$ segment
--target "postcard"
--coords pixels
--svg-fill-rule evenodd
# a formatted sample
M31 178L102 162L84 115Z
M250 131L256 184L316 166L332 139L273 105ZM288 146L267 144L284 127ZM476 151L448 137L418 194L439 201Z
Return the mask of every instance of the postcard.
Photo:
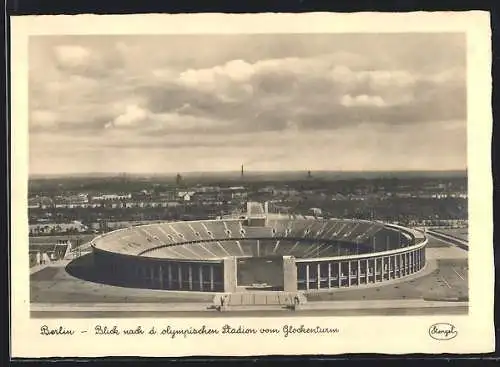
M494 281L491 154L491 59L489 14L484 12L398 13L229 14L28 16L11 18L11 306L12 357L336 355L346 353L481 353L494 351L493 298Z

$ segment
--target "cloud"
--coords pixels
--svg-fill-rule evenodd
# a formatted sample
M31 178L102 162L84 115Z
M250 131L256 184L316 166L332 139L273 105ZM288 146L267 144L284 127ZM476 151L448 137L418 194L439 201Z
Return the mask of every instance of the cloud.
M63 44L52 47L53 59L58 69L68 75L81 75L91 77L105 77L109 74L120 72L123 65L123 55L119 47L113 47L106 50L98 51L93 48L80 45Z
M421 76L413 74L407 71L401 70L380 70L378 71L362 71L358 73L358 77L361 81L366 80L371 83L378 87L399 87L397 88L405 87L409 87L415 84Z
M215 149L235 149L247 144L260 151L268 151L273 144L291 145L305 137L311 140L316 135L332 137L363 127L355 132L365 139L378 126L411 129L438 121L437 131L452 131L457 134L466 128L457 124L450 130L445 121L466 121L466 104L465 58L457 54L458 41L448 43L448 39L431 36L417 42L411 41L422 36L351 36L341 42L342 35L303 36L298 35L262 36L257 37L243 36L229 39L225 36L173 36L167 40L161 37L70 37L56 39L42 37L30 44L30 143L40 149L41 133L50 132L48 138L72 142L72 150L97 145L95 149L124 149L128 146L137 148L166 149L166 142L179 149L190 145ZM399 37L409 45L404 52L394 49ZM422 45L426 45L427 55L433 55L434 63L422 55Z
M111 125L107 125L107 127L113 126L118 127L126 127L136 125L143 122L148 118L149 112L140 107L136 105L129 105L124 112L115 118L111 123Z
M189 104L185 104L175 111L171 112L155 113L146 108L140 106L136 104L130 104L125 106L124 111L111 121L105 124L105 129L139 129L140 134L147 136L162 134L188 134L194 131L200 132L211 129L217 129L218 132L222 132L224 128L230 128L230 124L226 121L207 119L209 118L199 117L184 113L190 109Z
M358 63L354 69L346 65L339 65L334 54L321 54L317 57L301 58L288 57L280 59L261 60L251 63L236 59L221 65L203 69L188 69L175 78L175 73L169 72L163 86L158 86L150 99L163 101L153 104L161 109L177 108L164 100L167 96L180 97L179 104L190 103L190 113L235 121L234 133L256 128L269 130L282 129L286 121L296 121L301 128L336 128L343 123L353 123L372 120L393 123L403 120L408 121L454 118L465 115L463 106L451 111L444 111L436 106L448 106L461 90L465 91L465 83L451 76L466 73L459 69L431 74L420 73L401 69L389 70L363 70ZM383 111L378 109L399 106L407 106L391 111ZM453 83L458 89L452 93L448 90ZM162 99L162 88L166 91ZM404 117L404 113L415 116ZM176 87L169 86L169 80ZM335 119L336 114L342 118ZM265 125L261 120L266 119Z
M176 68L158 64L156 68L139 72L138 65L125 64L129 72L124 71L120 62L103 75L90 72L92 68L103 68L107 60L124 58L130 50L140 54L140 44L132 46L125 42L115 42L110 50L64 45L56 47L61 62L66 68L66 75L43 84L47 93L33 100L50 99L39 108L61 104L81 110L80 104L102 105L97 112L92 111L83 118L108 119L105 127L136 128L138 134L170 128L176 130L175 121L184 122L182 130L186 132L192 127L194 134L201 124L205 133L220 133L222 126L233 125L225 134L250 132L254 129L276 132L287 128L287 121L293 121L297 129L335 129L342 125L367 121L384 121L390 124L401 120L408 121L455 118L463 114L463 106L448 112L438 107L448 105L465 86L458 77L464 71L459 68L438 71L430 74L398 68L373 70L361 64L362 56L345 52L321 53L304 57L288 56L250 61L239 58L230 59L221 64L203 68ZM137 105L126 106L120 99ZM103 127L101 122L87 126ZM386 110L397 106L405 108ZM207 123L207 121L222 121L219 123ZM109 107L118 104L119 108Z
M84 47L75 45L61 45L54 48L55 57L60 66L71 69L88 66L93 60L92 53L90 50Z
M30 120L33 127L45 128L55 126L59 117L54 112L43 110L35 110L31 112Z
M256 71L255 65L250 64L242 60L232 60L223 65L207 69L189 69L179 74L178 82L189 87L207 89L211 90L217 86L217 84L222 84L232 82L240 83L249 80Z
M379 96L360 95L353 97L350 95L344 95L341 99L341 104L344 106L349 107L364 106L385 107L386 105L385 101Z

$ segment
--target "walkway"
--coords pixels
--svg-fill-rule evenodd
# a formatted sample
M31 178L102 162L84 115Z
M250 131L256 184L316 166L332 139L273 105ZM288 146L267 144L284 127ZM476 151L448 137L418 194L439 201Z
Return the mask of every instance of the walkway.
M210 304L204 303L170 303L166 304L158 303L101 303L79 304L31 304L31 311L38 312L151 312L199 312L203 311L208 312L215 312L215 308ZM441 308L447 308L468 307L468 302L438 301L427 301L420 299L415 299L411 300L395 300L357 301L328 301L308 302L299 306L297 311L353 310L402 309ZM254 311L287 310L283 305L240 305L227 307L224 312L241 311L256 312Z

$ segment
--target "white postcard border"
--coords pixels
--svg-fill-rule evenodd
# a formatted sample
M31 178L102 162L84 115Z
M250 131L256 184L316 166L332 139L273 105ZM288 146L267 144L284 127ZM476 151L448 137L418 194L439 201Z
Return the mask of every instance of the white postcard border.
M484 12L430 13L419 12L404 14L362 13L352 14L266 14L244 15L203 14L191 15L132 15L112 16L90 15L66 16L28 16L11 18L11 174L11 328L13 357L65 357L130 356L190 356L194 355L219 356L372 353L400 354L407 353L472 353L489 352L494 349L493 304L494 273L493 269L491 141L492 118L491 111L491 60L489 14ZM89 34L100 35L123 34L236 33L407 32L467 32L468 58L468 152L470 243L469 259L470 279L470 315L445 316L353 317L209 318L161 319L98 319L36 320L29 317L28 233L27 218L28 136L28 37L34 35ZM172 339L165 336L96 336L91 333L96 324L134 328L141 324L146 331L152 326L197 327L204 325L217 328L224 324L281 328L285 325L334 327L340 330L339 334L276 336L220 335L179 337ZM428 330L432 324L444 322L454 324L459 333L453 340L437 341L429 337ZM44 337L40 335L40 326L44 324L89 331L71 336Z

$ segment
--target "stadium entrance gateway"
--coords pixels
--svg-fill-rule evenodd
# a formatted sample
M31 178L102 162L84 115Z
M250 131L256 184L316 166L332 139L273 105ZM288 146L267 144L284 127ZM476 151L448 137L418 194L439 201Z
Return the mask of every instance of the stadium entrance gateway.
M245 290L250 290L254 291L259 290L297 292L297 274L295 260L292 256L274 255L261 256L261 241L257 239L256 244L255 256L251 257L236 257L225 260L225 285L226 291ZM251 234L252 227L259 231L265 228L267 223L268 203L265 203L264 208L260 203L252 202L247 202L247 217L246 221L247 229ZM235 275L234 280L229 272L232 272L234 267ZM266 239L262 239L263 245Z
M266 256L264 257L229 257L224 259L224 286L225 292L232 292L248 290L255 291L261 290L266 291L276 291L297 292L297 273L296 269L295 258L290 256Z

